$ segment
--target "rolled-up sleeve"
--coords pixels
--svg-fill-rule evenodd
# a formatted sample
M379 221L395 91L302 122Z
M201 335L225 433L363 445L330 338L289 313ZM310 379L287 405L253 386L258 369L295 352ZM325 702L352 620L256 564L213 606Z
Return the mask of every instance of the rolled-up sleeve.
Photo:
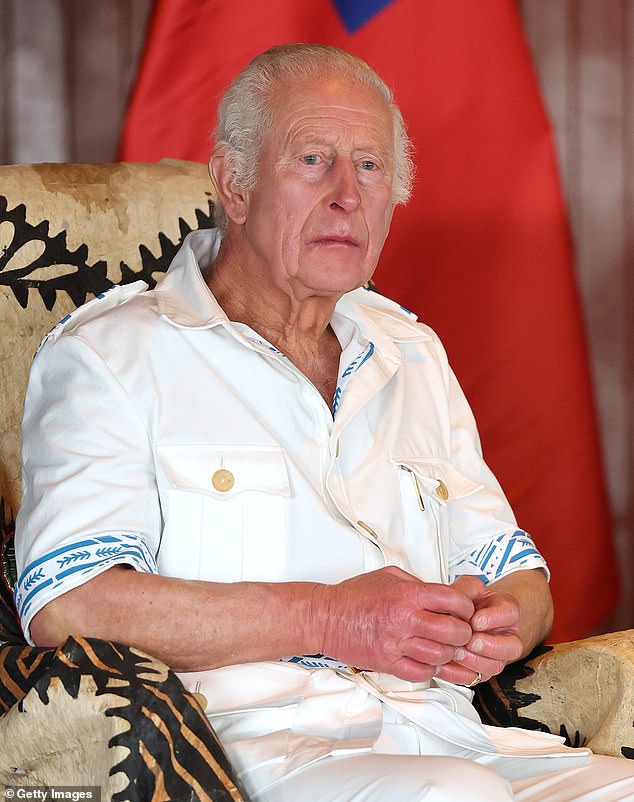
M15 597L22 628L28 639L30 619L50 600L85 582L115 564L126 564L140 571L156 573L155 559L160 537L160 512L152 451L146 426L132 399L101 357L79 336L70 333L45 343L33 362L26 396L23 426L23 497L16 524L16 555L18 578Z
M512 509L498 481L484 460L475 420L469 405L453 373L449 369L449 401L451 413L451 444L452 464L480 488L451 506L450 517L451 541L449 567L449 582L463 574L474 574L489 583L518 570L542 569L549 576L547 564L530 535L518 526Z

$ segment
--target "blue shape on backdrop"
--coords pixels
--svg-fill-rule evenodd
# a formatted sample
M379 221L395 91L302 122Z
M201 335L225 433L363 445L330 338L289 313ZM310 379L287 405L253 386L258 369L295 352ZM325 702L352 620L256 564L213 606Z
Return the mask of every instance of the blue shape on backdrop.
M343 22L349 33L353 33L393 0L333 0L335 6Z

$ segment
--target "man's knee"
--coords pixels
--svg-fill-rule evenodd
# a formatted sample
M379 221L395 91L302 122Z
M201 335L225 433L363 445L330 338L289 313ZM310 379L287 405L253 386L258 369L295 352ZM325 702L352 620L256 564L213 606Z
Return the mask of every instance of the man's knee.
M450 757L374 754L327 758L302 770L276 785L258 798L265 802L295 802L298 798L306 802L384 802L389 799L405 802L508 802L514 799L509 783L491 770L466 759Z
M495 772L470 760L454 757L421 757L412 759L412 765L408 770L409 777L405 778L409 796L398 796L399 799L406 799L412 802L467 802L511 802L513 795L510 784ZM421 761L418 766L413 765L415 761ZM398 781L400 790L401 776Z

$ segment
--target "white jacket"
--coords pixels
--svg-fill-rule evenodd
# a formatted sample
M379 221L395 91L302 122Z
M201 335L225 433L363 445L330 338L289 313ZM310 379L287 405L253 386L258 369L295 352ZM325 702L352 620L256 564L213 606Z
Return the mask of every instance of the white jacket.
M225 582L245 580L333 582L392 563L428 581L448 582L461 573L478 574L488 582L517 569L546 567L529 537L519 529L499 485L482 459L475 422L437 336L407 311L370 290L359 289L339 299L331 324L343 348L334 416L314 386L283 355L246 326L230 322L205 285L199 268L213 260L219 244L215 232L200 231L190 234L162 282L151 292L142 283L116 288L78 310L49 333L33 364L25 406L23 500L17 524L16 553L20 575L16 599L25 633L33 615L51 599L119 562L166 575ZM210 715L229 710L269 711L244 715L239 736L228 734L227 720L213 719L225 742L240 741L247 767L290 753L305 762L342 744L366 749L376 735L380 712L371 690L363 689L363 704L343 706L360 714L356 725L329 716L327 729L311 729L311 712L289 714L311 685L311 697L356 693L362 681L331 671L277 663L232 667L188 679L207 685ZM451 686L436 690L395 681L399 692L439 695L443 706L474 718L469 693ZM295 725L302 747L287 742ZM287 771L291 760L279 758L279 771Z

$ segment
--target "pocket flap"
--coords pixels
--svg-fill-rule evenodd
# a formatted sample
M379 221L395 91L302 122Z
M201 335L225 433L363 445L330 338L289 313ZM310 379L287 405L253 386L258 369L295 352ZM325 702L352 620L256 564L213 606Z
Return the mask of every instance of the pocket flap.
M176 489L201 493L217 498L230 498L247 491L258 491L278 495L291 496L287 466L282 449L276 446L254 445L197 445L158 445L157 450L158 461L168 482Z
M408 456L402 458L394 457L392 462L414 472L421 484L430 495L442 503L470 495L481 489L485 485L474 481L457 470L450 461L439 458L419 457Z

